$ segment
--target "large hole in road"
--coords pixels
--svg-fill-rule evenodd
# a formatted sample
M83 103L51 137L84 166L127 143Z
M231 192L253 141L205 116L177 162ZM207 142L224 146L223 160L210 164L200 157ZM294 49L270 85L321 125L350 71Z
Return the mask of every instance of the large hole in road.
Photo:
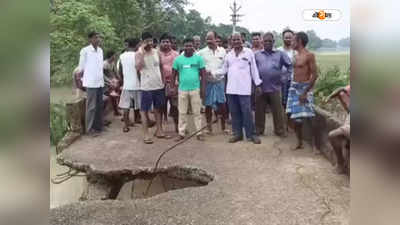
M178 167L174 167L166 170L162 171L152 174L147 174L143 176L139 176L133 180L125 183L122 187L117 197L118 200L125 200L134 199L147 198L163 193L174 190L186 188L191 187L195 187L204 186L210 183L215 178L211 175L209 175L206 171L196 168ZM149 184L152 179L152 183L150 187L146 193L146 191Z

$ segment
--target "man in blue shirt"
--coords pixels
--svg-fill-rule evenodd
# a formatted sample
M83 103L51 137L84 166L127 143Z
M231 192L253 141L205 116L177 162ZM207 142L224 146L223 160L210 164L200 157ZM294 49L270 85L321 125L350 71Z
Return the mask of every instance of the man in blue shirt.
M258 68L259 74L262 81L262 94L257 96L256 97L255 122L256 130L257 135L263 135L265 128L265 108L268 103L271 107L273 116L274 132L276 135L284 137L287 135L286 130L286 124L283 107L281 103L281 89L282 85L289 77L293 70L293 66L290 59L287 54L282 51L276 50L273 49L274 43L274 37L272 33L268 32L263 35L264 50L260 51L255 54L256 63ZM281 69L285 66L286 70Z

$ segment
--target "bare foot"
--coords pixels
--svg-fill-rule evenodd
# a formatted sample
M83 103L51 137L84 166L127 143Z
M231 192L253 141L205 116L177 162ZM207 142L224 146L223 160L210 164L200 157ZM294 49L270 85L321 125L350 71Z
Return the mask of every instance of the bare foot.
M304 148L303 145L304 144L298 144L295 146L291 147L291 150L294 151L299 150Z
M340 166L338 164L335 168L335 172L338 174L344 174L345 173L345 169L344 166Z
M312 153L315 155L321 155L321 152L317 149L316 148L312 148Z

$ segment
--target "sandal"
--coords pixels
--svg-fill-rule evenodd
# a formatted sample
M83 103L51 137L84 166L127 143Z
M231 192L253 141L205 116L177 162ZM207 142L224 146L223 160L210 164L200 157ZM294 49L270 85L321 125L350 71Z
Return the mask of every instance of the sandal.
M183 140L184 138L185 140L185 137L180 135L174 140L177 142L179 142Z
M112 122L108 120L104 120L103 125L107 127L110 126L110 125Z
M225 133L223 134L230 135L231 133L232 132L228 129L225 129L223 132Z
M155 137L159 139L171 139L172 137L168 135L162 134L164 135L158 135L154 134L154 138Z
M124 127L123 130L124 134L125 133L130 131L130 128L128 127Z
M153 143L152 139L144 139L144 143L147 144L153 144Z

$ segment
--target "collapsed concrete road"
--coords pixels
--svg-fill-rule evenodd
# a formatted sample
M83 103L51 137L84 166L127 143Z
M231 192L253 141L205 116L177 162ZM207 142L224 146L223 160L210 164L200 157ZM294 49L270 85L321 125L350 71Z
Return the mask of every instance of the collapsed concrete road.
M177 147L162 158L158 170L152 170L159 155L170 146L174 144L174 140L165 140L155 139L154 145L145 145L142 141L141 129L137 126L128 133L122 133L121 122L114 120L111 128L99 137L93 138L83 136L58 155L58 163L86 172L88 184L87 189L82 197L83 201L50 209L50 224L59 225L84 225L88 224L105 225L114 224L118 225L129 224L146 225L185 224L231 224L244 225L248 224L317 225L330 225L349 224L350 204L350 196L349 177L335 174L331 163L322 156L316 156L311 153L311 149L307 148L294 152L288 149L295 143L295 136L291 133L288 138L283 139L271 135L271 127L266 127L269 131L266 136L261 137L262 145L255 145L246 141L233 144L226 143L229 137L221 134L206 137L206 142L199 142L195 138ZM124 184L136 179L153 179L157 174L174 179L189 180L200 184L181 189L171 190L143 199L115 200ZM167 130L173 130L170 125Z

